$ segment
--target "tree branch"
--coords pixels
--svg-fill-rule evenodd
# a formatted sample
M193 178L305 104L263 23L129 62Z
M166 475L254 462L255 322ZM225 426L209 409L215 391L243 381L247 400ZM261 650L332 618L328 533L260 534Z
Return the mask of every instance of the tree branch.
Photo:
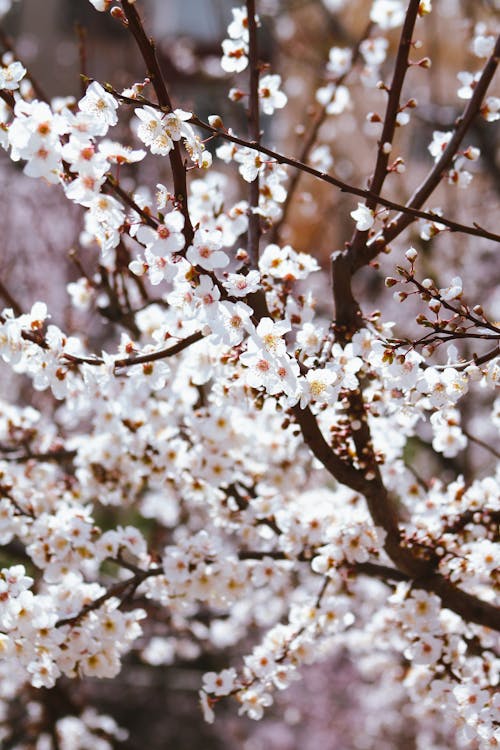
M260 71L258 55L258 44L255 0L246 0L249 38L249 103L248 116L250 140L259 144L261 135L260 130L260 124L259 81ZM255 212L259 205L259 173L249 186L249 205L247 250L252 267L257 268L259 255L259 244L261 231L259 214Z
M500 35L499 35L493 52L483 70L482 74L462 115L457 121L454 133L441 156L422 183L415 191L400 214L378 235L368 243L364 253L355 259L355 268L357 269L369 262L378 254L380 247L394 240L411 222L411 214L408 209L417 209L422 206L439 184L445 172L450 166L457 151L471 124L479 112L487 90L497 69L500 57ZM434 217L437 222L450 226L448 222L442 220L438 217ZM494 239L489 235L488 239Z
M383 127L378 146L376 163L373 174L369 182L370 189L374 196L367 199L366 206L373 211L377 204L376 196L380 195L385 180L388 173L387 169L396 127L396 119L400 109L400 98L407 72L410 66L409 57L412 44L412 37L419 10L420 0L410 0L401 33L392 81L390 86ZM353 262L364 247L370 232L356 229L349 247L349 255Z
M143 24L135 5L129 0L121 0L122 7L128 22L128 27L135 39L146 66L147 74L151 81L157 97L159 105L169 111L173 109L163 73L158 60L154 41L146 35ZM186 246L190 245L194 235L188 208L188 200L186 170L181 153L181 148L178 142L174 142L174 146L169 155L173 178L175 196L180 205L185 220L184 231Z

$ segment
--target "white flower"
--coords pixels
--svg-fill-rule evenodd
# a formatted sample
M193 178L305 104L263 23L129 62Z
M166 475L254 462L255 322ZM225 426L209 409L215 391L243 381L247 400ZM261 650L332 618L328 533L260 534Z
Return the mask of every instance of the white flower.
M385 30L397 27L403 23L405 16L405 10L400 0L374 0L370 14L370 19L375 23Z
M112 2L112 0L89 0L96 10L101 11L106 11L110 6Z
M227 669L223 669L220 673L210 672L203 674L203 689L206 693L210 693L218 696L229 695L234 688L236 681L237 674L234 668Z
M248 41L249 36L248 27L248 21L247 8L243 6L239 8L232 8L233 21L228 26L227 31L230 38L235 39Z
M330 82L327 86L319 88L316 93L316 99L321 105L326 107L327 114L332 115L336 115L340 114L351 106L351 97L348 88L343 85L336 85Z
M184 225L184 215L179 211L175 210L166 214L162 224L153 229L152 227L145 225L140 225L136 234L136 239L145 246L150 252L160 256L170 255L181 250L184 246L184 236L182 232Z
M213 320L212 327L214 338L229 346L234 346L241 343L246 333L254 330L251 318L253 312L252 308L240 301L235 303L227 301L223 301L220 305L221 318Z
M311 151L309 160L312 166L322 172L328 172L333 164L333 158L329 146L325 144L322 144L317 146Z
M333 13L341 9L344 5L346 0L322 0L323 3L328 10Z
M385 61L388 47L388 40L384 37L375 37L363 40L360 46L360 51L367 64L371 66L380 66Z
M433 449L437 452L448 458L454 457L467 446L467 439L457 424L450 423L447 419L443 418L442 412L435 412L431 417L431 421L434 431L434 437L432 443Z
M195 231L192 245L188 248L186 256L188 261L194 266L198 265L207 270L213 270L217 268L223 268L227 266L229 262L229 256L221 249L222 241L222 236L220 231L206 228L200 228Z
M320 403L331 403L336 400L340 384L339 374L333 369L325 369L308 370L305 380L302 381L302 393L300 401L300 407L303 408L311 401L316 401Z
M303 354L311 355L319 353L320 348L325 334L325 328L315 323L306 322L298 332L296 340Z
M99 152L103 154L108 161L108 162L118 164L127 164L139 162L146 156L146 152L143 150L134 150L131 148L120 143L109 140L104 140L99 143Z
M464 71L458 73L457 77L462 85L458 90L457 94L460 99L468 100L472 97L474 89L481 76L481 72L474 74Z
M441 656L443 645L442 639L437 638L429 634L423 634L405 650L404 655L415 664L424 665L434 664Z
M260 99L263 112L268 115L272 115L276 109L281 109L287 104L287 97L279 88L281 84L281 77L278 75L266 75L261 78L259 82L258 94Z
M78 106L81 111L92 116L106 126L115 126L118 120L117 115L118 104L115 99L111 94L107 93L99 83L94 81L88 86L85 96L79 102Z
M248 47L246 42L242 40L225 39L222 43L223 55L221 62L221 66L223 70L229 73L238 73L243 71L247 67L248 61Z
M449 287L440 289L439 294L440 298L445 301L450 301L458 299L461 297L463 289L462 279L458 275L452 279L451 285Z
M239 715L247 714L251 719L258 720L262 718L264 712L264 708L272 705L273 700L271 695L261 690L250 688L238 693L237 697L241 704L239 711Z
M0 89L9 90L14 90L19 88L19 83L26 73L26 70L20 62L15 61L8 65L0 68Z
M246 182L253 182L260 173L264 171L265 167L265 163L261 155L257 151L247 148L241 148L234 155L235 161L240 162L239 172L240 174Z
M486 36L480 33L474 37L472 45L472 50L475 55L480 58L486 58L493 54L495 43L495 36Z
M85 310L89 309L91 303L95 295L94 289L86 277L81 277L75 282L69 283L66 288L71 300L72 304L76 309Z
M215 719L215 715L212 706L211 701L209 697L204 691L200 690L199 693L200 704L202 711L203 717L206 722L210 724L214 723Z
M256 270L250 270L246 276L240 273L229 273L226 278L222 283L228 294L234 297L244 297L257 291L260 287L260 273Z
M446 148L449 142L453 135L453 131L433 131L433 137L432 141L427 148L437 163Z
M484 102L480 110L482 115L488 122L492 122L497 121L500 117L500 98L493 96L488 96Z
M351 217L355 220L356 224L356 229L360 231L367 231L373 226L374 222L374 212L365 205L361 203L358 203L358 208L350 213Z
M149 106L136 109L135 113L141 121L137 131L138 136L146 146L149 146L152 154L166 155L173 149L175 141L179 141L183 135L189 135L192 131L185 126L186 121L192 117L192 113L177 109L172 112L164 114Z
M351 50L347 48L332 47L329 52L329 60L326 67L328 71L336 77L338 77L347 72L351 64L352 54Z

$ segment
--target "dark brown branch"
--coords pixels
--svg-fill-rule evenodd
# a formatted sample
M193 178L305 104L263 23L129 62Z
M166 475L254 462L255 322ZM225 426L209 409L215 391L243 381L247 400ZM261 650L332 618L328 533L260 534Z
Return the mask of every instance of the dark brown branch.
M128 22L128 27L135 39L140 52L146 66L147 74L150 79L156 94L160 106L168 111L173 109L163 73L158 60L154 41L146 35L142 21L135 5L128 0L121 0L122 7ZM180 206L185 219L184 234L187 246L191 244L193 237L193 229L189 215L186 170L182 156L179 142L174 142L174 146L169 155L173 178L175 196Z
M467 439L472 442L476 444L489 452L494 456L500 460L500 451L496 450L492 445L474 436L469 432L465 429L462 428L462 432Z
M89 613L98 609L108 600L113 597L117 597L123 599L127 597L129 593L135 591L142 582L150 577L163 574L162 568L153 568L148 570L139 572L124 581L119 581L109 587L104 594L86 605L75 615L58 620L55 625L56 628L62 627L66 625L78 625L83 618Z
M496 347L483 355L479 356L473 354L473 359L465 362L462 362L452 365L454 369L459 370L463 370L472 365L479 366L486 363L490 361L500 354L500 346L496 346Z
M88 78L87 75L87 30L81 23L75 23L75 31L78 41L79 68L80 72L81 97L85 96Z
M317 139L319 131L327 116L328 105L323 105L317 112L313 119L308 133L302 145L297 161L302 163L306 163L309 157L311 150ZM301 175L301 170L295 170L290 180L287 191L287 195L283 204L281 217L272 228L270 238L270 242L279 242L280 230L287 218L288 212L299 183ZM368 38L374 24L370 21L365 30L354 47L352 52L351 61L348 69L333 81L336 87L342 85L354 68L360 57L360 53L361 43Z
M44 452L46 453L25 453L21 455L10 455L10 449L8 450L9 455L3 455L0 457L4 460L12 461L16 463L24 463L32 460L38 462L51 461L60 462L65 460L74 458L76 455L76 451L63 449ZM4 447L0 445L0 454L6 452Z
M120 185L120 184L116 178L109 173L106 178L105 186L112 192L119 196L121 200L140 216L146 224L156 230L160 223L160 219L155 219L149 212L141 208L125 190Z
M259 80L260 72L258 54L258 44L255 0L246 0L249 38L249 103L248 116L250 140L259 144L261 135L260 131L259 92ZM259 244L261 232L260 215L253 210L258 208L259 202L259 173L249 185L249 203L247 243L247 250L252 268L257 267L259 256Z
M470 524L481 525L487 528L491 523L496 531L496 536L500 537L500 510L496 510L487 508L479 508L475 510L468 510L456 516L449 519L443 528L443 534L457 534L464 530Z
M367 199L376 199L378 203L392 210L397 211L416 219L421 219L442 224L454 232L461 232L474 236L482 237L500 243L500 236L481 227L465 225L429 211L423 211L411 206L407 206L377 195L369 189L358 188L326 173L320 171L308 165L279 153L256 142L246 140L215 128L204 122L194 115L190 122L210 132L238 145L249 148L273 158L280 164L285 164L302 171L338 188L343 192Z
M465 225L430 211L424 211L408 205L404 205L375 194L369 189L359 188L319 170L267 147L255 141L250 141L223 130L214 127L194 115L189 122L218 137L246 148L250 148L271 158L280 164L284 164L308 174L336 187L342 192L350 194L366 199L376 199L377 203L389 209L412 217L409 223L414 219L421 219L442 224L453 232L460 232L500 243L500 235L491 232L483 227ZM155 107L161 111L166 111L161 105L157 105L143 98L136 100L121 95L110 87L106 85L105 89L120 99L135 107L141 107L145 104ZM381 245L385 244L380 233Z
M480 111L483 100L497 69L500 57L500 36L499 34L493 53L485 65L482 74L462 115L457 121L455 130L443 153L421 185L416 190L408 201L404 211L389 224L379 237L370 242L364 254L356 259L356 269L366 264L378 254L377 239L383 244L391 242L411 223L411 215L407 210L421 207L434 191L452 162L462 141L469 129L473 121ZM436 222L449 226L449 224L436 216Z
M26 77L30 82L33 90L38 99L45 101L49 100L43 89L37 81L32 75L31 72L23 62L23 65L26 70ZM15 47L11 40L2 28L0 26L0 43L5 50L12 53L16 60L20 60Z
M139 364L143 364L174 356L193 344L199 341L203 338L203 334L198 331L170 346L150 353L140 354L120 359L114 361L114 370L128 367ZM103 359L96 357L80 357L66 353L64 356L69 362L76 365L83 364L87 364L95 366L99 366L105 363Z
M442 605L458 614L466 621L472 622L493 630L500 631L500 607L491 604L463 591L452 584L443 576L439 574L435 574L422 579L416 579L413 583L413 587L437 594L441 599Z
M400 110L400 101L403 85L410 65L409 58L412 42L413 33L419 10L420 0L410 0L401 33L392 82L390 86L382 133L378 145L376 164L373 174L369 182L370 189L375 195L380 195L385 179L388 173L388 164L391 150L387 150L387 146L392 147L394 135L396 128L397 116ZM350 245L349 254L354 261L365 245L369 235L368 231L356 230ZM377 197L371 197L366 202L366 206L373 211L377 204Z
M22 308L16 300L11 294L5 285L4 285L0 279L0 295L7 303L7 304L13 311L15 316L18 317L22 314Z

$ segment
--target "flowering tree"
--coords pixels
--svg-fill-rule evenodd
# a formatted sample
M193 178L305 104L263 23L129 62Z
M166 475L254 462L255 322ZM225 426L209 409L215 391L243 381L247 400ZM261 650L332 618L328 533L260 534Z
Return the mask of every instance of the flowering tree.
M280 691L302 675L306 665L344 652L375 681L389 675L416 726L416 747L498 747L500 697L498 691L500 611L498 606L500 478L491 461L499 456L492 435L499 426L500 332L486 278L469 293L455 269L439 267L439 252L471 238L482 247L497 248L500 238L491 227L491 211L463 221L461 195L474 205L473 184L485 185L473 127L499 119L500 101L489 92L500 54L490 17L469 27L473 71L458 71L460 114L445 130L434 130L420 182L405 168L404 129L416 139L425 128L414 88L425 93L431 60L418 52L434 14L430 0L377 0L363 5L365 29L354 47L331 47L298 159L267 145L264 117L290 106L279 75L261 58L261 27L272 22L254 0L234 9L220 60L231 86L229 99L248 114L248 135L233 131L217 112L206 121L173 100L140 1L90 0L96 11L108 12L135 41L147 77L123 90L85 76L83 97L48 100L7 39L0 79L1 145L28 177L44 179L84 209L84 229L75 259L82 276L66 289L77 311L96 310L121 337L108 336L103 352L92 351L87 322L66 333L54 323L42 300L27 310L4 282L0 290L7 304L0 316L0 353L14 375L51 394L40 406L2 403L0 414L0 537L4 566L0 573L1 737L6 748L117 747L126 735L110 717L51 704L50 696L64 678L115 678L134 651L151 666L171 663L188 636L206 650L243 643L248 650L219 671L206 671L199 686L202 712L209 723L227 702L252 719L260 719ZM347 213L323 220L352 226L352 236L342 247L329 246L332 302L316 303L322 266L313 246L299 252L284 241L304 172L332 193L348 193ZM365 182L348 181L334 168L327 129L354 112L368 117L354 137L367 142L373 159L357 164ZM160 159L171 167L165 184L146 184L142 164ZM388 272L378 312L359 288ZM455 212L441 210L432 199L462 190ZM474 411L486 426L482 438L462 423ZM342 19L344 0L324 0L323 12ZM19 702L27 694L32 700L20 719ZM93 244L99 247L98 267L91 268ZM376 103L374 112L364 112L364 96ZM391 323L398 302L399 324Z

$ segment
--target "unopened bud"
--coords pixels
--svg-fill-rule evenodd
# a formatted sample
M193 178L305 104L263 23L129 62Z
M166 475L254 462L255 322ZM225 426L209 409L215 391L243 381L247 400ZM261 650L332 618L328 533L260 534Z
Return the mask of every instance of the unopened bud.
M482 371L477 365L473 364L468 366L464 371L467 375L470 380L474 382L477 382L482 379Z
M391 171L395 171L396 173L401 174L405 172L406 170L406 166L403 159L400 157L398 157L393 164L391 168Z
M242 248L241 248L236 252L236 256L235 256L238 261L248 262L249 258L248 253Z
M480 149L476 147L470 146L462 153L468 159L472 161L476 161L479 158L480 154Z
M218 129L224 129L224 125L222 119L219 115L211 115L208 117L208 121L211 127Z
M111 10L110 13L112 17L119 21L124 25L126 26L128 25L128 21L123 10L123 9L118 6L114 6Z
M421 17L430 13L431 13L432 9L432 5L431 0L421 0L419 4L418 13Z
M430 69L432 65L432 61L429 57L425 57L416 63L415 62L416 65L425 69Z
M228 97L230 100L236 102L241 100L245 95L245 93L239 89L235 88L231 88L229 92Z

